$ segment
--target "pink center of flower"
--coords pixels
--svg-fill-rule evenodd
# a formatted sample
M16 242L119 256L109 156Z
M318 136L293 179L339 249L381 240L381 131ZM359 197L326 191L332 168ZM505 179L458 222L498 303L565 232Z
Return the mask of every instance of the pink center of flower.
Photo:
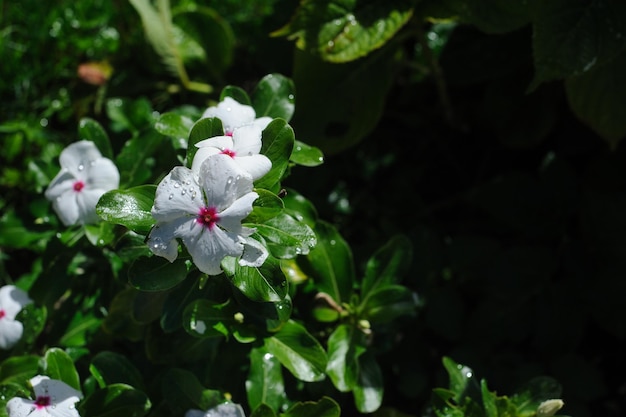
M84 184L83 182L79 180L74 183L73 186L74 191L79 192L84 188Z
M47 407L51 405L51 400L50 396L37 396L35 403L37 409L41 409Z
M234 150L229 149L225 149L221 151L221 153L230 156L232 158L234 158L236 154Z
M225 135L228 136L232 137L233 133L233 131L231 130L225 130Z
M217 212L215 207L202 207L199 212L196 221L200 224L207 228L211 229L214 225L219 219Z
M6 313L4 309L0 309L0 319L4 318L6 315Z

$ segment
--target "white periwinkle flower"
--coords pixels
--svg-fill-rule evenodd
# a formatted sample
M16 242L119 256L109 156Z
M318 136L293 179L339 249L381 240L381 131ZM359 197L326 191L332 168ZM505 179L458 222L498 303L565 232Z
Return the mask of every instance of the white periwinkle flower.
M207 118L212 117L219 118L222 122L225 135L231 136L236 128L248 125L254 125L258 127L262 130L272 121L272 118L266 117L256 118L255 110L251 106L242 104L230 97L226 97L216 105L206 109L201 118Z
M82 397L82 393L59 380L53 380L46 376L39 375L34 377L30 380L35 396L35 400L31 400L19 397L15 397L9 400L6 406L9 417L80 417L75 405Z
M52 202L55 211L65 226L94 223L99 220L95 210L98 201L105 192L115 189L119 186L119 171L111 160L103 157L92 141L83 140L71 144L61 152L60 159L61 170L52 181L45 192L45 196Z
M206 411L196 410L190 410L186 412L185 417L245 417L245 413L243 409L239 404L231 403L224 403L216 406Z
M203 161L211 155L220 154L224 154L229 156L245 171L255 180L260 178L270 171L272 164L269 158L259 153L262 145L262 128L252 125L236 128L231 136L220 136L214 137L200 141L195 146L199 148L194 156L191 169L198 174Z
M23 332L23 324L15 319L15 318L22 308L33 302L24 291L12 285L7 285L0 288L0 348L5 350L10 349L21 339Z
M221 262L226 256L241 257L254 229L243 227L241 222L252 210L252 203L258 198L258 194L252 191L252 179L233 162L232 157L222 154L216 154L204 160L197 175L191 170L183 166L176 167L160 182L157 188L152 213L157 223L150 233L148 239L148 245L152 252L173 262L178 256L177 238L181 239L199 270L209 275L217 275L221 273ZM256 263L252 262L249 256L245 258L246 265L253 264L260 266L268 254L259 254Z

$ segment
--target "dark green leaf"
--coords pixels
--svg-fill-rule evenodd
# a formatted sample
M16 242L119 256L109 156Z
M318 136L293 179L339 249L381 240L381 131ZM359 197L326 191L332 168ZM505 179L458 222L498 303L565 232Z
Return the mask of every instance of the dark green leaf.
M217 391L206 389L192 372L181 368L170 368L164 374L162 380L162 389L163 395L169 405L175 410L180 410L181 414L190 409L197 409L206 410L214 406L223 401L223 396Z
M188 304L185 309L182 319L183 326L188 333L194 336L203 338L206 337L225 337L230 334L229 327L235 321L234 316L237 311L230 302L223 303L219 303L204 299L198 299Z
M257 348L253 348L250 353L250 368L246 382L246 390L248 402L251 409L256 409L262 404L266 404L274 411L279 411L281 406L285 401L285 390L282 372L282 367L278 359L268 352L262 347Z
M111 223L105 222L100 222L96 224L88 224L84 226L85 235L92 245L99 247L109 246L115 239L117 237L115 234L115 225Z
M262 188L277 192L280 181L282 180L289 165L289 160L294 145L295 137L292 127L283 119L274 119L264 130L262 136L262 144L261 153L270 159L272 163L272 167L268 173L255 182L255 187Z
M318 220L318 214L314 205L299 192L291 188L286 188L286 195L283 197L283 201L288 213L299 221L300 221L308 225L309 227L314 228Z
M120 172L120 188L127 188L134 185L139 185L145 183L151 176L150 166L155 154L164 142L162 135L156 131L151 129L140 135L136 136L125 142L124 146L116 158L116 164Z
M108 135L100 123L93 119L88 117L84 117L79 121L78 132L79 139L84 140L92 141L104 157L113 160L113 153L110 141Z
M253 211L246 217L245 222L254 223L263 223L281 213L284 209L284 205L281 199L276 194L264 189L255 189L259 196L254 202L253 207Z
M280 74L268 74L261 79L253 91L251 97L252 101L252 105L255 110L257 118L266 116L273 118L281 118L288 122L293 115L295 107L294 100L295 87L292 80Z
M148 232L155 222L151 212L152 207L156 190L156 186L152 185L143 185L124 190L113 190L106 193L100 198L96 207L96 211L101 218L108 222L122 225L134 231L141 233Z
M266 241L267 247L272 255L278 258L285 259L289 259L299 255L308 254L311 248L315 246L316 242L316 236L312 229L307 225L298 221L293 217L283 213L274 217L263 224L256 224L252 225L257 231Z
M28 380L38 374L39 357L34 355L27 355L25 356L13 356L6 359L0 364L0 384L4 385L13 382L20 383L25 380Z
M223 136L224 132L222 123L220 119L212 117L208 118L202 118L195 123L191 129L189 136L186 159L187 167L191 167L195 154L198 148L195 145L199 142L206 139L217 136Z
M254 408L252 413L249 417L277 417L276 413L269 405L265 404L260 404L258 407Z
M512 31L521 28L530 22L530 14L528 2L520 0L446 0L443 3L449 8L449 12L458 16L462 22L474 25L484 32L489 33L503 33Z
M220 95L220 101L223 101L225 97L230 97L239 103L243 105L247 105L252 106L252 102L248 94L245 90L237 86L229 85L224 87Z
M269 353L273 355L297 378L305 382L319 381L324 379L327 362L326 352L317 340L301 325L293 321L289 321L274 335L265 339L265 347Z
M322 399L316 402L299 402L293 405L291 408L281 415L281 417L339 417L341 414L341 410L339 405L336 401L329 397L323 397Z
M371 413L375 411L381 406L383 397L384 383L381 370L373 355L367 352L359 357L359 370L358 381L353 390L355 404L358 410L362 413Z
M131 417L140 417L146 415L151 407L150 401L146 394L126 384L112 384L103 389L97 390L91 395L80 402L77 408L81 415L86 415L96 417L116 417L120 416Z
M81 390L80 379L78 373L70 356L66 352L59 348L49 348L44 355L44 374L51 378L62 381L73 388L80 391Z
M415 314L418 305L417 296L412 290L406 287L398 285L387 285L378 288L369 293L367 298L364 302L361 316L365 319L369 320L372 324L380 324L389 323L402 316L410 316Z
M139 324L148 324L160 318L162 313L164 303L169 293L166 291L151 292L143 291L138 291L134 299L132 311L132 316Z
M334 385L340 392L347 392L353 390L357 384L359 372L359 356L365 352L365 338L363 333L354 326L343 324L337 327L330 336L328 340L328 362L326 370Z
M230 278L234 286L238 288L242 293L252 301L261 302L277 302L283 300L287 294L288 290L287 281L282 271L278 260L270 256L261 267L253 267L241 266L236 262L234 272L229 267L226 271Z
M176 286L173 290L169 292L164 304L160 324L164 332L169 333L179 329L183 323L183 316L187 305L196 300L205 297L209 294L213 296L217 296L217 290L211 281L202 287L199 282L203 275L200 272L196 271L190 274L183 282Z
M96 380L101 388L117 383L123 383L134 387L140 390L145 391L142 375L128 358L122 354L110 351L101 351L92 358L89 370Z
M313 167L321 165L324 161L324 157L322 151L316 147L310 146L304 143L305 142L295 141L295 146L291 155L290 160L298 165L309 167Z
M368 260L365 273L362 284L362 297L366 298L369 292L381 286L390 285L400 282L409 269L412 259L412 245L410 240L406 236L398 235L393 237Z
M128 273L129 283L139 290L146 291L162 291L170 289L182 282L187 277L187 268L184 262L179 260L171 262L164 258L153 256L151 257L143 257L136 260L131 266Z

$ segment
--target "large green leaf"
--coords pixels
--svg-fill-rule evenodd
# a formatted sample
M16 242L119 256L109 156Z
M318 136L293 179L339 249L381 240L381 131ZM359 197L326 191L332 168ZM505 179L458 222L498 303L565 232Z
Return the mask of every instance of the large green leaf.
M535 87L543 82L581 74L614 58L621 52L626 44L626 3L622 2L601 0L553 0L536 2L534 17L533 47L536 74L530 88Z
M354 326L342 324L333 331L328 340L328 361L326 371L336 388L342 392L347 392L352 390L357 384L359 372L359 368L358 357L366 351L364 334Z
M579 76L573 77L566 81L566 89L568 101L573 112L586 124L607 141L612 149L616 149L617 145L626 135L626 119L624 111L626 107L626 52L624 52L615 59L606 65L600 66Z
M325 376L325 371L327 364L327 358L326 353L316 338L311 335L303 326L293 321L289 321L274 335L265 339L264 345L268 352L275 356L295 377L303 381L309 382L322 380Z
M198 299L188 304L185 309L182 320L183 325L188 333L197 337L224 337L230 334L229 326L235 322L234 316L237 311L235 310L230 302L220 303L204 299Z
M276 194L264 189L255 189L255 191L260 196L253 202L253 211L246 217L245 222L256 223L261 223L265 222L281 213L284 209L284 203Z
M242 266L237 262L228 262L223 265L226 272L229 276L234 286L238 288L242 293L252 301L263 302L277 302L283 300L288 292L288 287L286 278L281 270L279 261L270 255L260 267L252 267Z
M161 385L163 396L170 407L174 410L179 410L181 414L190 409L197 409L206 410L216 405L223 400L223 396L218 391L206 389L200 382L195 374L187 370L180 368L170 368L163 373Z
M270 406L274 411L278 411L285 401L285 388L282 373L282 367L279 360L262 347L251 349L250 356L250 369L245 383L248 403L252 410L263 404Z
M151 407L151 402L145 393L130 386L125 384L112 384L103 389L98 390L79 403L78 408L80 415L99 417L116 417L120 416L131 417L140 417L146 415Z
M412 259L412 245L410 240L406 237L402 235L396 235L389 240L385 245L378 249L371 258L367 262L366 269L361 288L362 292L362 297L367 297L369 292L381 286L395 284L401 281L404 275L409 269Z
M281 414L281 417L339 417L341 414L341 410L339 405L336 401L329 397L323 397L322 399L316 402L309 401L307 402L299 402L295 404L284 413Z
M97 214L104 220L111 223L119 224L139 233L144 233L148 232L155 222L151 212L152 207L156 190L156 186L152 185L143 185L124 190L114 190L106 192L99 200L96 209Z
M144 183L149 180L152 174L150 168L150 160L165 141L163 140L163 136L155 130L149 130L144 133L126 141L124 146L116 158L116 164L120 172L120 188L126 188L135 185L139 185Z
M144 383L141 374L129 359L124 355L111 351L101 351L92 358L89 368L90 373L92 374L98 383L100 388L104 388L115 383L123 383L145 391Z
M378 0L363 1L353 0L302 0L292 19L287 25L273 33L274 36L286 36L290 39L296 39L296 45L301 49L320 56L326 61L338 63L355 60L368 54L386 43L405 25L412 15L412 2L405 0L396 0L392 1Z
M295 108L295 87L292 80L280 74L275 73L264 76L259 82L251 94L252 105L255 110L257 118L267 116L273 118L281 118L288 122L293 115Z
M111 159L113 159L113 153L110 141L107 133L99 122L89 117L84 117L79 121L78 130L78 135L81 140L88 140L93 142L104 157Z
M256 224L252 225L257 231L266 241L267 247L272 255L278 258L285 259L289 259L299 255L303 255L308 254L311 248L315 246L317 241L314 231L307 225L299 221L286 213L283 213L262 224Z
M34 355L26 355L24 356L13 356L6 359L0 364L0 384L7 384L13 382L20 383L33 377L38 373L39 357Z
M275 192L279 192L279 184L287 170L295 139L293 128L283 119L274 119L264 130L262 136L262 144L261 153L270 159L272 163L270 171L261 178L255 182L255 187L268 189Z
M156 122L154 127L159 133L172 138L172 144L175 149L187 149L187 142L191 129L193 126L194 122L190 117L172 112L168 112L162 114Z
M320 220L315 227L315 231L318 240L317 244L306 257L300 260L304 272L311 276L315 282L318 291L326 293L338 304L347 303L352 293L352 288L355 281L355 273L352 253L349 246L333 225Z
M360 316L374 324L380 324L389 323L402 316L409 316L415 314L418 303L417 295L409 288L399 285L387 285L378 288L370 292L361 307L361 312Z
M382 403L384 388L384 383L381 369L373 356L368 351L359 357L359 369L358 382L353 389L353 393L356 407L362 413L371 413L379 409Z
M208 282L202 288L198 281L205 275L198 271L193 271L185 280L170 291L169 291L163 305L160 322L161 327L164 332L170 333L180 328L183 324L183 318L187 306L194 301L201 298L205 298L209 294L216 296L217 291L214 287L213 282Z
M187 268L184 262L179 260L171 262L164 258L153 256L151 257L143 257L136 260L131 266L128 273L129 283L139 290L146 291L163 291L173 288L185 279L187 275Z
M77 390L81 391L80 379L72 359L65 351L59 348L49 348L44 355L44 373L52 379L63 381L68 385Z

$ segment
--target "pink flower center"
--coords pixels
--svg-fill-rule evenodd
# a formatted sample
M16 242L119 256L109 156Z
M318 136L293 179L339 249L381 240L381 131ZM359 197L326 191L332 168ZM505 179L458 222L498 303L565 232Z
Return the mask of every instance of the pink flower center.
M51 405L51 400L50 396L37 396L36 401L35 399L35 404L38 410L39 409L44 408Z
M221 153L230 156L232 158L234 158L236 154L237 153L233 150L229 149L225 149L221 151Z
M73 187L74 191L79 192L83 189L85 184L82 181L78 180L73 185Z
M0 309L0 319L4 318L6 315L6 313L4 309Z
M233 130L225 130L225 135L228 136L232 137L233 133Z
M217 212L215 207L202 207L199 212L196 221L200 224L207 228L211 229L214 225L219 219Z

